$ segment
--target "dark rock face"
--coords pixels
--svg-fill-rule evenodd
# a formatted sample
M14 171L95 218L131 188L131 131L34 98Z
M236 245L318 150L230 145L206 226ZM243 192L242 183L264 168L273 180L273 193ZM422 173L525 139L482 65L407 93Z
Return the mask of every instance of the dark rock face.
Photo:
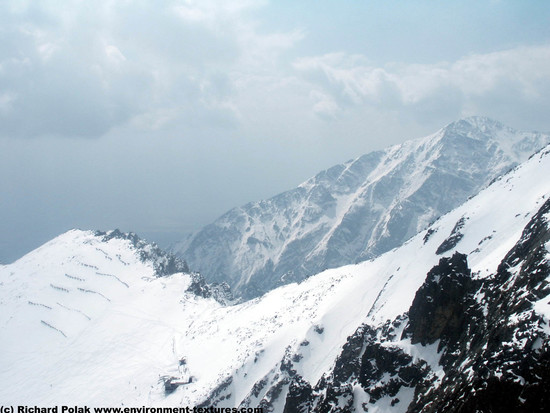
M287 413L306 412L310 411L311 407L311 402L312 390L311 385L300 377L292 381L289 386L289 390L286 398L286 402L284 408L283 413Z
M463 237L463 235L460 231L463 227L465 222L465 218L463 217L456 223L449 237L445 240L442 243L436 250L436 254L440 255L450 250L456 246Z
M454 344L449 342L440 361L446 374L440 385L415 399L409 407L409 411L438 412L505 411L524 412L547 411L550 406L550 374L548 369L550 358L550 342L543 318L533 310L533 303L550 294L547 280L550 272L545 245L550 238L550 233L545 215L550 211L550 201L547 201L524 229L521 239L505 257L494 276L487 279L472 281L466 290L465 303L474 292L485 298L479 302L471 299L465 311L462 334Z
M421 388L428 387L433 380L433 375L424 360L415 360L400 348L390 344L390 339L396 337L396 333L406 321L406 317L401 317L377 330L367 325L363 325L349 338L336 362L334 369L331 375L322 379L315 388L313 393L318 395L312 411L325 412L346 412L353 411L352 407L356 404L354 392L354 387L359 385L367 396L368 402L362 403L362 407L366 412L371 405L384 397L392 398L391 405L395 406L401 402L397 396L400 390L404 388Z
M359 406L364 412L374 408L383 397L390 406L411 412L541 412L550 410L550 340L546 323L541 315L534 311L534 303L550 295L548 251L546 246L550 239L549 223L550 203L548 199L526 226L520 239L504 258L495 274L486 278L477 278L469 268L466 254L455 253L452 257L442 257L439 263L430 270L424 283L418 291L407 313L377 329L364 324L349 337L331 372L314 385L306 382L298 375L288 375L285 412L351 412ZM438 371L433 371L434 365L405 351L404 341L420 349L439 341L436 355L439 360ZM289 357L283 370L295 373ZM409 394L408 400L399 399L404 394ZM358 397L358 389L364 393Z
M409 311L409 323L404 334L410 334L412 343L430 344L440 339L440 349L444 346L457 341L461 333L466 328L468 310L473 304L473 299L470 292L472 282L471 273L468 267L466 255L456 253L450 258L442 258L439 263L428 273L426 281L417 292Z

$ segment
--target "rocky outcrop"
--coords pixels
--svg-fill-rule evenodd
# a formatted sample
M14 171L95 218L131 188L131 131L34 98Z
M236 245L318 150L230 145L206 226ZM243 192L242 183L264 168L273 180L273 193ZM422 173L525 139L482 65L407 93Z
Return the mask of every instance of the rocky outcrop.
M426 280L417 292L409 311L409 323L404 332L404 337L410 336L412 344L420 343L422 345L432 344L439 340L439 350L445 346L457 342L462 332L466 330L469 317L468 313L474 306L473 292L471 274L467 264L467 256L456 252L451 258L442 258L437 266L433 267L427 276Z
M166 276L181 272L186 273L190 272L188 265L184 260L159 248L155 243L150 243L142 239L136 234L132 232L125 233L117 229L106 232L96 231L95 235L99 237L103 237L103 241L107 242L112 239L121 239L130 241L132 247L138 251L140 258L142 262L151 262L158 277Z
M550 239L550 233L547 216L550 210L550 201L546 201L524 230L521 239L506 256L499 266L496 274L490 278L473 282L469 291L484 299L470 305L464 321L466 325L458 341L448 346L447 353L453 352L457 357L442 358L441 362L447 373L440 386L419 397L410 405L410 411L422 411L431 412L510 411L525 412L546 411L550 406L550 375L548 371L550 359L550 340L548 334L547 322L534 309L534 303L549 296L548 280L550 273L547 244Z
M366 324L361 326L348 339L335 363L334 368L317 383L307 383L300 376L292 378L286 398L285 411L324 412L377 411L381 403L388 408L411 412L526 412L547 411L550 406L550 340L547 320L533 308L541 300L548 300L550 295L550 270L548 244L550 240L550 199L544 203L525 228L520 239L501 262L496 273L482 278L472 274L465 254L457 253L450 257L443 257L429 272L424 283L417 292L408 312L376 329ZM285 369L292 371L292 362Z
M95 235L102 238L105 243L112 239L120 239L130 241L132 247L136 249L142 262L148 262L152 264L156 275L160 277L168 276L177 273L189 273L191 276L191 282L186 291L203 298L212 298L224 305L235 303L236 301L227 283L207 283L202 275L195 272L191 272L186 262L180 258L159 248L155 243L149 243L141 238L133 232L125 233L117 229L106 232L96 230Z

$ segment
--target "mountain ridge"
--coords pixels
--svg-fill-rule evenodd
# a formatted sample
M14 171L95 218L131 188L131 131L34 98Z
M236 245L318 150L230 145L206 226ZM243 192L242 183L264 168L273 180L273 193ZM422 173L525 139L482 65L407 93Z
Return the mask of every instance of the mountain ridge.
M245 298L254 297L279 285L303 279L326 268L331 268L371 258L398 246L440 216L463 202L497 177L522 161L549 142L550 136L536 132L519 132L496 121L481 117L470 117L452 123L433 134L361 156L323 171L293 189L266 200L252 202L229 211L177 247L174 251L211 281L224 281Z
M486 377L494 388L496 376L483 373L483 358L477 358L474 343L487 343L486 360L502 374L503 385L522 391L513 381L514 374L526 374L520 366L533 366L535 372L544 371L544 350L548 348L550 256L548 212L550 183L538 177L550 174L550 148L546 148L397 248L368 261L324 271L297 284L285 285L247 302L227 306L187 291L191 280L184 273L152 278L152 266L131 272L117 257L132 265L141 262L128 240L112 238L108 249L102 236L81 232L83 242L54 241L18 262L1 268L0 325L11 339L0 343L0 360L5 367L0 373L0 397L9 404L95 404L100 397L102 405L260 407L280 413L307 407L308 411L405 411L422 411L428 401L419 397L431 389L442 411L453 411L444 400L460 401L466 391L453 394L454 382L466 385L476 370L481 373L475 388L481 390ZM56 282L65 274L92 281L109 302L97 294L74 291L70 285ZM87 314L92 320L61 307L58 319L45 318L54 311L38 304L50 305L46 298ZM113 277L101 276L113 263L95 248L99 245L119 268L111 273L130 286L126 287ZM416 322L424 314L436 314L433 331ZM441 294L466 298L456 309ZM535 375L526 377L531 392L539 392ZM24 338L50 337L34 347ZM483 319L493 319L496 329L487 332ZM78 292L80 298L74 302L58 301ZM64 332L65 336L41 323L41 319ZM18 288L8 286L9 279L17 280ZM505 318L499 318L499 310L508 308ZM524 338L531 341L530 349L524 348ZM67 282L81 284L80 280L68 277ZM53 288L50 284L72 290L68 292ZM506 331L501 342L497 332ZM19 299L19 306L9 304Z

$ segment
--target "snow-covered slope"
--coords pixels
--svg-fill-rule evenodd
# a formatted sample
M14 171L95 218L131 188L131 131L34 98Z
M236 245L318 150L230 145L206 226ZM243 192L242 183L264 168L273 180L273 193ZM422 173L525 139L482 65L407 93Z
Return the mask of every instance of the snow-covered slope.
M452 292L469 279L481 286L465 302L474 301L488 320L502 313L510 314L508 329L539 316L540 323L520 332L540 338L538 342L532 341L530 349L548 349L549 296L548 286L548 218L550 186L550 150L536 155L401 246L372 260L325 271L298 284L289 284L241 305L223 306L213 300L187 293L192 277L180 274L157 278L150 264L143 263L130 244L116 238L110 240L76 231L61 236L13 264L1 268L1 328L9 339L0 341L0 398L5 404L48 405L55 404L188 406L263 407L290 412L307 405L310 411L362 411L363 405L371 411L405 411L410 403L418 403L424 385L435 391L452 378L451 370L474 374L473 358L460 358L450 344L445 321L440 332L424 331L417 315L433 304L436 322L452 311L440 306L453 301L430 295L430 291ZM495 339L482 348L507 355L515 347L519 358L529 353L520 338L503 344ZM539 279L536 284L516 289L513 282L534 272ZM466 337L471 331L468 322L453 329ZM526 298L517 308L506 297ZM382 356L387 358L375 372L371 369ZM538 250L531 249L531 239L537 240ZM531 270L523 264L528 261L536 267ZM475 342L463 344L473 350ZM463 274L454 282L453 274ZM450 383L447 389L458 389Z
M0 347L0 399L9 405L29 405L35 403L60 404L65 401L78 400L118 403L122 393L137 389L148 392L144 400L154 400L158 376L168 374L175 359L171 349L171 340L183 306L179 304L180 300L199 300L188 312L200 311L201 301L196 294L187 291L200 289L201 280L195 275L181 272L188 271L185 263L130 234L124 234L116 230L105 233L88 231L72 230L54 239L10 265L0 267L0 329L2 336ZM202 305L220 307L216 301L208 298ZM158 391L163 395L162 385Z
M177 247L177 252L208 280L229 283L234 291L245 297L253 297L285 283L301 280L322 270L369 259L398 246L439 217L465 201L495 178L513 167L550 142L550 135L527 132L519 132L487 118L471 117L451 124L432 135L368 154L320 173L295 189L266 200L252 203L233 209Z

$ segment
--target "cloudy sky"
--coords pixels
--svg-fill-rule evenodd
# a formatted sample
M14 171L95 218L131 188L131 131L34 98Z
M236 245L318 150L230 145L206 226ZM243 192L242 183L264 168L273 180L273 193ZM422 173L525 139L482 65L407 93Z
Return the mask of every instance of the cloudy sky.
M394 143L428 134L461 117L476 114L488 116L520 129L550 131L550 3L546 0L398 0L295 1L285 0L67 0L63 1L0 0L0 262L6 263L70 228L131 230L162 243L210 222L231 207L289 190L322 169Z

